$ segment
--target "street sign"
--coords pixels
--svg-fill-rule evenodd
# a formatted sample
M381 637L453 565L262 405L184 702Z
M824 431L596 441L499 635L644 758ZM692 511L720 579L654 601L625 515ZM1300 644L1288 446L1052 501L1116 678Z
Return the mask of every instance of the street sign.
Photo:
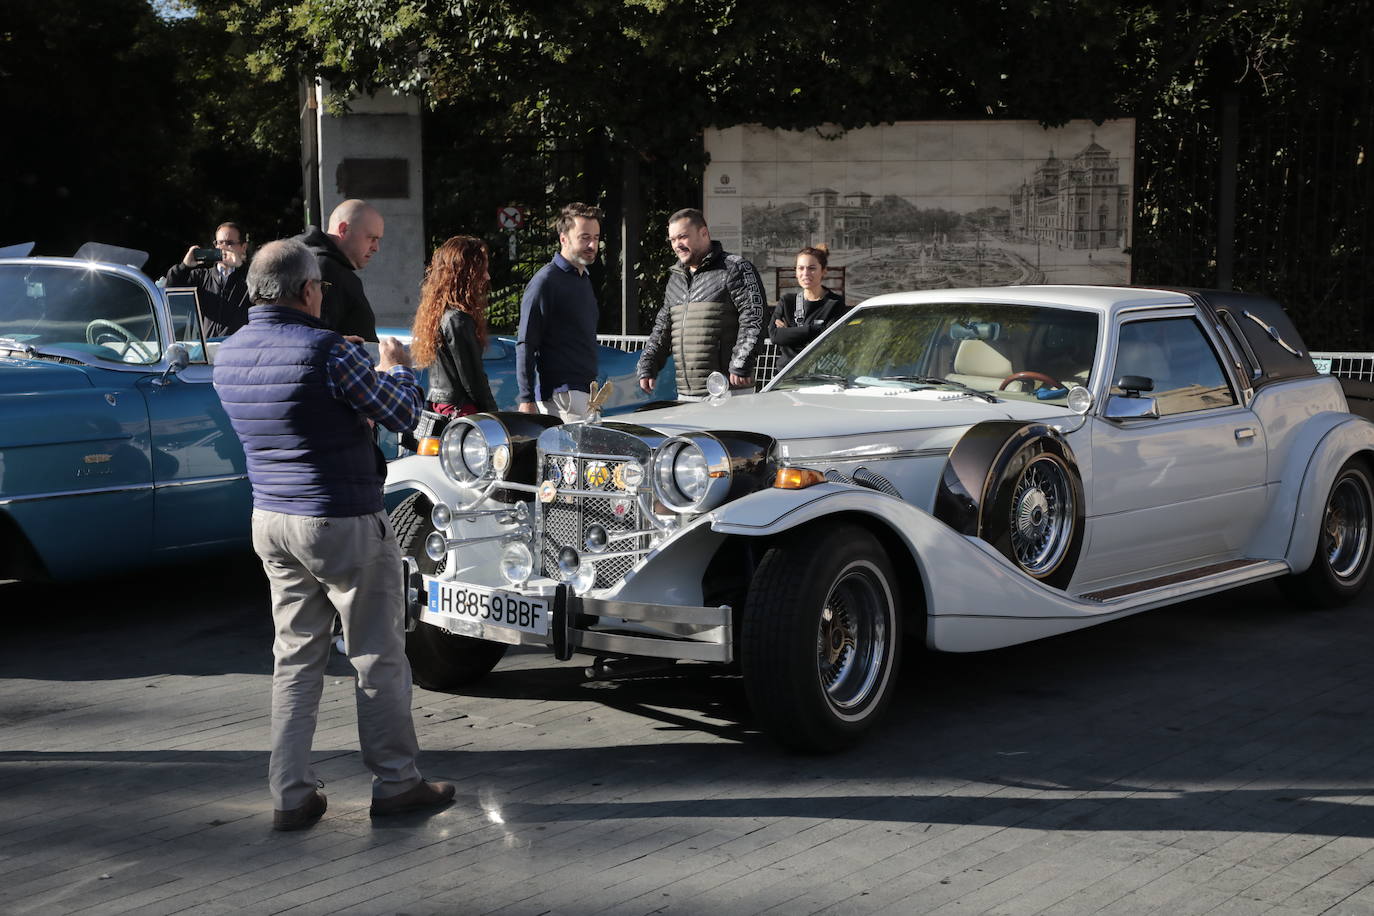
M497 217L499 227L506 230L513 230L521 228L525 221L525 213L524 208L513 205L498 208Z

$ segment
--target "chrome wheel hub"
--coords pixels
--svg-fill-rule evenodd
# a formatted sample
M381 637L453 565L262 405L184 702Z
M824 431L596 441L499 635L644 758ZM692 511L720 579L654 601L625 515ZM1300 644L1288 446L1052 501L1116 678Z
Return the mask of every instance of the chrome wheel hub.
M1031 461L1018 480L1012 495L1010 539L1016 560L1023 569L1035 576L1046 575L1058 567L1067 550L1072 537L1075 511L1073 492L1064 466L1054 458L1043 455Z
M831 702L843 710L861 705L871 698L890 653L890 599L865 568L857 564L840 576L828 595L822 608L817 635L817 663L821 684Z
M1330 496L1324 517L1322 534L1323 548L1330 569L1337 578L1346 579L1356 576L1362 569L1367 557L1370 530L1369 497L1358 477L1348 476L1339 481Z

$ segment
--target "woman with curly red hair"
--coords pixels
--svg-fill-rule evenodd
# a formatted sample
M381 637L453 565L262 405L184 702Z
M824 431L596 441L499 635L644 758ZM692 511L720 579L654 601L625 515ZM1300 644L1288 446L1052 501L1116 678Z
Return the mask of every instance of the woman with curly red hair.
M456 236L447 240L435 251L421 287L420 301L412 328L411 356L415 368L430 367L427 409L451 416L458 416L498 410L482 364L482 356L487 340L486 310L490 286L488 249L483 241L471 236Z

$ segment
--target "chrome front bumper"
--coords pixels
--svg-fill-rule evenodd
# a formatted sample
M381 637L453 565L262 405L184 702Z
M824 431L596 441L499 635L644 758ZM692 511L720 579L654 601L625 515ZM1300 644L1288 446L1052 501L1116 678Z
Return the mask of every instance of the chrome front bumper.
M508 586L501 591L546 600L549 605L548 633L544 635L486 621L457 616L430 606L431 582L454 584L454 580L423 575L412 558L405 557L405 603L408 630L417 625L437 626L449 633L513 645L535 645L550 648L559 660L568 660L576 651L597 655L617 655L724 663L733 662L733 631L731 606L697 607L626 602L576 595L568 585L547 580L517 588Z

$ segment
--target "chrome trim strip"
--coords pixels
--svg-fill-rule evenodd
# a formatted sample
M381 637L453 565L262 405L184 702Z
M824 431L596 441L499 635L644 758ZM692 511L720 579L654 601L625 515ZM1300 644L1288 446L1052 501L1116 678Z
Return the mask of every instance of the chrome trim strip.
M208 477L160 482L153 485L155 489L190 486L205 484L221 483L247 480L247 474L213 477Z
M49 493L0 497L0 505L69 497L127 492L137 492L198 485L232 482L248 479L246 475L237 475L200 478L121 486L62 491L57 491Z
M852 451L842 451L801 456L789 454L786 457L787 466L793 466L797 463L827 461L874 461L929 457L947 457L952 449L946 448L926 448L876 453L870 451L859 453Z
M32 502L60 498L130 492L150 491L156 489L152 483L143 484L64 491L59 491L41 494L0 497L0 506L15 503Z

